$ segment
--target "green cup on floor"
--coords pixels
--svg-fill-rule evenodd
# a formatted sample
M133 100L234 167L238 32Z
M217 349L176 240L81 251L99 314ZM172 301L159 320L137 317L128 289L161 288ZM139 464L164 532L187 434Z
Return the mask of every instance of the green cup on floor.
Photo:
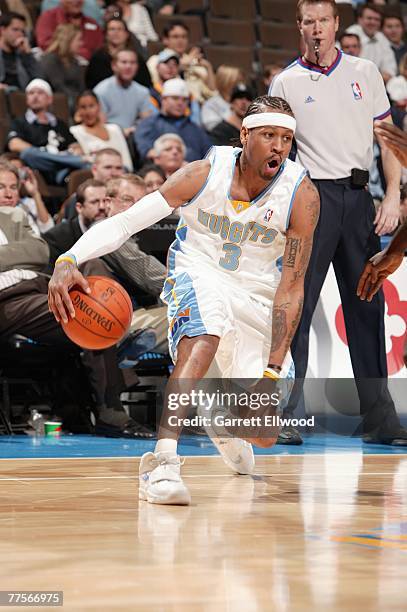
M54 421L46 421L44 424L44 429L46 438L47 437L58 437L61 435L62 429L62 422Z

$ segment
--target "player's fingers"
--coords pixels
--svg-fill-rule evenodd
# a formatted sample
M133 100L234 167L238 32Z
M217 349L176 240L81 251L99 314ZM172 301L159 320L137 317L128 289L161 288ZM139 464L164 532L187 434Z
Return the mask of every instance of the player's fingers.
M385 277L379 273L379 272L376 268L372 268L370 278L370 284L369 289L367 295L367 301L371 302L371 301L374 296L379 290L383 283Z
M73 282L71 286L75 284L80 286L84 292L89 294L91 291L89 284L85 277L77 270L76 270L73 276Z
M48 304L49 310L54 316L57 322L60 322L59 314L57 308L56 309L53 293L49 287L48 292Z
M54 307L57 314L58 319L64 323L68 323L68 318L67 313L64 302L61 297L61 296L57 291L54 296Z
M369 262L369 264L367 264L359 280L359 281L357 289L357 294L362 300L366 299L366 297L370 283L370 280L369 282L371 271L372 266Z
M377 220L375 233L380 236L384 234L383 230L385 226L386 222L386 216L383 212L381 209Z

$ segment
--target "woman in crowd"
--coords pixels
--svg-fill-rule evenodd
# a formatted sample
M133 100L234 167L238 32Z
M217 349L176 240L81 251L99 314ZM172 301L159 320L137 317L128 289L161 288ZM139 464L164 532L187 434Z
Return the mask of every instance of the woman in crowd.
M96 51L91 58L86 71L85 80L87 88L92 89L101 81L113 75L111 66L112 58L115 53L123 49L133 49L138 53L139 68L134 80L149 89L152 85L151 78L141 52L141 47L136 38L130 33L124 20L120 17L113 17L106 22L105 37L105 45Z
M210 132L219 123L225 119L230 115L230 98L232 90L240 83L244 83L244 76L242 72L238 67L225 65L220 65L216 72L216 86L218 93L204 103L201 110L201 121L206 130Z
M77 98L75 118L79 119L80 123L70 128L71 133L79 144L82 150L84 155L89 157L91 161L93 156L96 151L106 148L112 148L120 152L124 165L129 171L133 171L133 164L127 143L120 127L115 124L107 124L102 121L100 104L96 95L92 90L86 90Z
M41 65L42 75L45 80L49 82L54 92L63 92L68 98L70 109L73 110L77 93L84 89L84 72L83 61L78 58L82 43L82 35L79 27L72 24L60 24L55 31L51 43L46 52L41 59Z

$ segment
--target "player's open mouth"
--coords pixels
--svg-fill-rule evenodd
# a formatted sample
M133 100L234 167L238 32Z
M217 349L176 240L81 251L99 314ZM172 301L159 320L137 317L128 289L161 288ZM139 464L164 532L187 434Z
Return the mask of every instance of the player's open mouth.
M278 160L277 159L273 159L268 162L267 165L270 169L277 169L280 164Z

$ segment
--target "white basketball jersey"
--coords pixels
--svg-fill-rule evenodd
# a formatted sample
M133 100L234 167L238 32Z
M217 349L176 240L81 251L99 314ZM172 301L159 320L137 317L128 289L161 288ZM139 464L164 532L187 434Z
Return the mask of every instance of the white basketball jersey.
M168 261L170 282L183 273L192 274L203 274L215 283L223 283L226 289L231 283L267 305L272 301L280 279L280 272L276 264L284 252L291 208L298 188L306 173L303 167L287 159L268 187L251 202L234 201L230 194L236 163L242 149L225 146L211 148L208 157L212 165L207 180L197 195L180 209L181 217L176 234L176 239L170 247Z

